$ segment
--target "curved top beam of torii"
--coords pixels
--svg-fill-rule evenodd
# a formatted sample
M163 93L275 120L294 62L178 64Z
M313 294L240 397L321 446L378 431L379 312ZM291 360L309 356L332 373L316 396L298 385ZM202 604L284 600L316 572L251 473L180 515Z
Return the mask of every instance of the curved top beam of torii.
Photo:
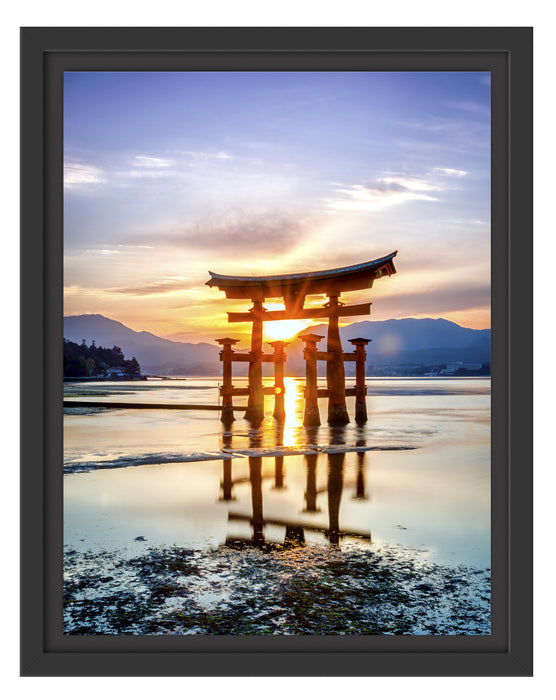
M346 291L353 291L372 287L373 280L386 275L396 274L396 270L393 261L397 251L388 255L371 261L345 267L311 272L274 275L268 276L241 276L223 275L209 271L210 278L205 284L211 287L217 287L226 294L226 298L235 299L259 299L283 297L287 306L291 300L313 294L339 294Z

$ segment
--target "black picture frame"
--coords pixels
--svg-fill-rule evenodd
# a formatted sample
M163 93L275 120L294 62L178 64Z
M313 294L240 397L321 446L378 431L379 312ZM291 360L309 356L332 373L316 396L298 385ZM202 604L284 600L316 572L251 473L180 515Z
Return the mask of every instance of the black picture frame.
M21 289L21 463L21 676L532 676L532 27L441 28L21 28L21 216L22 250ZM63 636L62 632L62 351L63 329L62 296L62 162L63 158L62 81L63 70L490 70L492 75L492 632L491 636L433 637L303 637L289 638Z

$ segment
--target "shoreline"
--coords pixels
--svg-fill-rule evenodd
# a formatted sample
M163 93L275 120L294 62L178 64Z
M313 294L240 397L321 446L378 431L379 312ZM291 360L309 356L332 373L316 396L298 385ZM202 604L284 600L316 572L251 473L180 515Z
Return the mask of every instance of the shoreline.
M379 445L375 446L339 445L328 445L318 446L312 446L287 448L283 447L253 448L215 451L211 452L168 454L145 454L137 456L119 456L111 460L104 460L68 463L64 464L63 471L64 475L69 474L86 473L100 469L115 469L139 466L156 466L166 464L177 464L218 460L243 459L247 457L258 457L263 458L331 454L339 454L392 451L403 451L419 449L415 446Z

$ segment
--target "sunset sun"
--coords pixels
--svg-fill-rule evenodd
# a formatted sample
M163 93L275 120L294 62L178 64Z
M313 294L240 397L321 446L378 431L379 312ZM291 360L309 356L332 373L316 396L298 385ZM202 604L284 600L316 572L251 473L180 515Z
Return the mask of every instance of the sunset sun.
M265 323L265 338L273 341L278 340L288 340L309 326L313 322L310 320L283 320L279 321L273 321Z

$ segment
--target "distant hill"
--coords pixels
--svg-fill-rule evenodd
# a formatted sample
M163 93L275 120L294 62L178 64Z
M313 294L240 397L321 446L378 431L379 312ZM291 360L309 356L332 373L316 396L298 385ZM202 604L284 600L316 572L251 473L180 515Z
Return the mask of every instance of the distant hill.
M485 364L490 362L490 329L480 330L466 328L444 319L421 319L407 318L382 321L367 321L357 322L340 328L340 335L345 353L354 349L348 339L360 337L368 338L372 341L367 347L367 366L383 367L395 364L434 365L452 362L475 363ZM287 348L290 371L298 371L303 368L302 342L296 339ZM320 324L304 331L325 336L318 346L322 350L326 349L326 324Z
M387 355L397 350L410 351L435 348L459 348L471 346L477 346L490 349L490 329L480 330L466 328L448 320L427 318L421 319L408 318L382 321L365 321L352 324L340 331L342 339L350 337L370 337L373 341L373 351L380 355Z
M117 346L121 348L126 357L136 356L143 372L154 373L178 368L185 374L199 375L206 374L216 374L220 371L219 346L206 343L186 343L167 340L145 331L136 332L121 323L98 314L86 314L88 315L64 316L64 338L80 344L83 338L90 344L94 339L97 346L110 347Z
M345 352L353 351L353 346L347 341L351 338L362 337L373 339L368 348L367 366L386 367L396 364L419 365L440 365L452 362L477 363L485 364L490 362L490 329L478 330L465 328L444 319L418 319L408 318L383 321L364 321L351 324L339 329ZM121 348L126 357L135 356L144 372L153 373L166 371L194 375L220 374L219 346L208 343L193 343L172 341L144 331L136 332L121 323L98 314L69 316L64 317L64 337L79 344L84 339L90 344L94 339L96 344L111 348L115 345ZM290 373L299 373L304 371L303 342L295 338L287 347L287 368ZM305 331L325 336L319 345L319 349L326 349L326 324L319 324ZM234 371L239 377L246 369L246 363L235 365Z

